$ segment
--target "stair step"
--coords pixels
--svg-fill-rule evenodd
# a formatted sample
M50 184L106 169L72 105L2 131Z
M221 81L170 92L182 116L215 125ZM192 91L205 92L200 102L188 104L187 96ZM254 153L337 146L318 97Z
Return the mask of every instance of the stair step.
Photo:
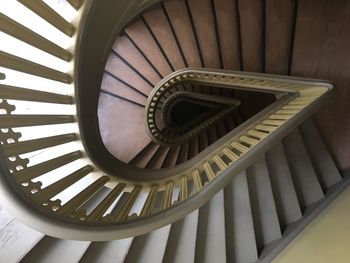
M187 142L181 145L178 157L176 164L179 164L184 162L188 159L189 147L189 142Z
M134 90L137 88L127 83L126 83L118 78L118 79L114 77L114 76L107 73L105 73L102 80L101 87L102 90L116 95L120 97L137 103L140 105L146 105L147 101L147 96L146 98L145 94L149 94L138 90Z
M172 225L164 258L163 263L189 263L194 262L196 242L196 237L198 218L198 210L196 210L185 217L181 220L177 222Z
M188 159L190 159L197 155L199 150L199 137L197 136L198 137L193 137L189 143Z
M10 222L14 220L14 217L10 214L4 209L1 206L0 209L0 230L7 226Z
M173 167L175 166L178 159L179 153L181 147L179 146L173 146L175 147L171 147L168 152L163 164L163 167Z
M226 252L225 229L225 213L223 204L224 202L224 192L225 191L221 190L207 203L199 209L199 215L197 232L197 236L195 256L195 262L214 262L218 263L222 262L226 262Z
M216 125L212 125L212 126L208 128L208 133L209 145L212 144L217 141L218 137L217 132L215 126Z
M199 136L199 152L203 151L204 149L208 147L208 134L207 130L203 131Z
M248 262L255 262L258 258L254 229L250 200L247 181L246 172L244 171L233 178L233 181L224 190L224 195L225 201L224 205L225 209L226 237L226 245L227 261L239 263Z
M288 57L290 53L291 38L293 27L293 17L295 1L283 0L270 0L266 2L266 31L265 36L266 38L265 43L266 72L270 74L277 74L284 75L288 74L288 63L289 59Z
M154 35L157 40L158 41L166 59L171 66L173 70L184 68L185 64L182 58L174 36L172 33L170 26L167 20L166 15L161 8L157 8L147 12L143 15Z
M323 141L311 117L299 126L299 130L310 157L310 159L317 174L323 189L329 188L331 186L341 181L342 178Z
M272 187L275 199L276 206L281 227L283 229L289 224L301 218L302 214L299 204L296 192L292 178L282 144L278 143L266 153L266 161L270 177Z
M221 48L222 52L223 66L225 69L236 70L240 70L240 53L237 17L237 7L236 5L237 1L225 0L216 0L215 5L218 28L218 34L220 38Z
M277 212L271 185L267 168L266 162L264 158L259 158L254 164L247 168L247 179L251 203L253 218L256 240L258 250L261 251L265 245L281 238L281 229L279 223Z
M11 216L6 219L2 222L8 221L0 230L0 258L2 262L18 262L43 238L43 234L32 229L22 224L15 219L10 219ZM2 212L2 217L4 214Z
M189 0L189 5L193 18L194 25L196 30L200 46L201 52L203 58L204 66L210 68L220 68L218 49L216 39L215 29L212 8L209 0Z
M295 130L283 140L283 145L285 150L286 156L290 169L296 190L298 197L299 202L302 209L309 205L318 201L324 197L322 190L314 169L311 162L304 144L298 130Z
M137 49L132 41L126 36L119 36L113 46L113 49L119 54L133 67L137 70L148 80L154 84L158 83L161 79L161 78L153 68L152 69L147 59L142 54L140 50Z
M45 236L23 259L21 262L28 263L36 262L37 263L47 263L45 262L56 263L67 262L72 263L79 262L89 246L91 242L83 241L77 241L58 239L47 236Z
M143 21L139 20L129 26L125 30L129 36L149 60L163 77L171 73L172 71L165 59L161 54L159 49L155 41Z
M196 45L195 39L186 7L185 1L165 1L164 5L168 14L176 35L178 39L185 58L189 67L200 67L201 65L200 59Z
M129 238L125 239L117 240L105 242L93 242L87 250L80 262L83 263L108 263L112 262L117 263L123 263L130 247L133 240L133 238Z
M159 147L160 146L156 144L152 141L146 145L129 163L135 165L139 167L145 167L152 157L156 152Z
M140 236L134 238L126 258L125 261L127 263L135 263L139 262L146 263L161 263L163 259L170 230L170 224L164 227L156 230L148 234Z
M226 128L226 132L229 132L234 129L236 125L235 124L233 120L231 115L227 115L224 120L224 123Z
M164 147L160 146L149 161L146 166L146 168L159 169L161 168L163 164L169 150L169 147Z
M107 61L105 69L110 73L112 74L123 81L123 82L127 83L132 86L135 87L144 94L149 94L153 88L152 84L148 80L143 77L139 75L139 73L129 66L125 60L115 55L110 55Z
M103 93L100 93L100 102L101 104L98 111L99 123L104 127L101 131L101 136L104 143L109 152L122 161L128 162L139 152L144 148L150 140L143 122L144 116L144 108L138 106ZM131 141L124 138L133 138ZM132 142L133 147L129 147ZM125 115L125 111L129 113ZM134 116L131 119L130 116Z
M262 38L263 30L263 1L247 0L244 1L238 1L239 5L240 21L241 39L241 43L243 59L243 71L260 72L263 70L263 36Z
M219 138L223 137L226 133L224 124L223 120L220 120L216 125L218 137Z

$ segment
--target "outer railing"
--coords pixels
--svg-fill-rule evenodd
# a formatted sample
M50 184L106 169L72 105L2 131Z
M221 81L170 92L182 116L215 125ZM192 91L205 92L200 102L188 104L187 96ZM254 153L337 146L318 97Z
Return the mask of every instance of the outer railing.
M45 66L32 59L27 59L10 52L0 52L0 67L7 69L5 81L17 80L29 84L38 83L44 86L44 89L6 84L0 84L0 129L1 148L0 153L0 199L3 205L21 220L42 232L62 238L88 240L106 240L127 237L146 233L175 221L201 206L230 181L232 177L250 164L258 157L310 115L332 88L330 84L318 81L234 72L187 69L175 73L165 78L156 88L149 99L151 105L147 109L150 116L153 103L157 104L158 92L162 92L173 84L187 82L223 87L265 91L286 94L277 101L233 131L216 142L191 161L191 165L182 171L176 170L170 177L157 181L137 180L120 180L113 174L106 174L89 159L85 151L81 140L75 111L76 101L74 94L73 75L78 70L74 66L75 41L84 24L84 18L89 6L88 0L83 4L77 0L68 1L78 12L73 22L67 22L53 9L41 1L29 1L21 0L22 8L28 8L48 23L71 39L70 45L66 48L5 15L0 15L0 30L13 37L57 58L67 64L68 70L62 71L50 66ZM150 131L157 140L157 129ZM151 118L146 120L151 128Z

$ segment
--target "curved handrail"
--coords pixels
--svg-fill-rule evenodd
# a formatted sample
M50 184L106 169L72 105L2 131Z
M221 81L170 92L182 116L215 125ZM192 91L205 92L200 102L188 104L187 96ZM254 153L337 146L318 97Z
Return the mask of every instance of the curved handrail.
M39 109L54 105L57 113L69 106L78 106L75 96L7 85L0 85L0 111L0 138L1 142L0 153L0 199L3 205L21 220L42 232L62 238L88 240L106 240L127 237L146 233L175 221L201 206L230 181L233 176L252 163L256 157L264 152L311 114L332 89L332 85L325 82L296 78L249 73L213 70L193 69L184 69L171 74L161 81L149 99L150 105L158 101L157 90L167 89L170 85L186 81L213 86L230 87L252 90L259 90L286 94L277 101L233 131L213 144L191 161L191 165L181 170L172 170L172 176L156 180L138 180L118 178L112 173L105 173L89 157L82 141L81 134L77 129L79 116L75 113L55 115L38 114L37 107L25 114L15 113L23 105L40 104ZM38 76L46 81L49 86L53 81L64 83L68 89L76 80L72 75L5 52L0 52L0 66L29 74L33 80ZM6 27L7 33L63 60L68 58L59 54L77 54L73 47L65 49L8 18L4 19L12 27ZM55 15L49 16L54 11L42 2L26 2L26 6L72 38L72 45L76 44L77 34L83 25L90 2L86 1L80 8L78 18L75 22L68 24ZM55 135L46 136L50 126L57 125L74 125L67 130L55 130ZM37 128L38 133L35 138L21 139L28 127ZM54 173L59 178L48 182L43 179L50 179L49 173ZM36 151L46 151L34 163ZM101 199L97 204L91 201L98 195ZM157 208L154 203L159 197L161 205ZM178 191L178 198L172 198ZM69 61L74 62L72 57Z

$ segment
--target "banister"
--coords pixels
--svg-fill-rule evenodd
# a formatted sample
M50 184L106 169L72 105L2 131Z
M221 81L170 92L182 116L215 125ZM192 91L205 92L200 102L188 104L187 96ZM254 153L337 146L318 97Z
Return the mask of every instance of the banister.
M201 206L223 187L237 174L270 148L317 109L315 108L332 92L333 86L327 82L298 78L252 73L188 68L177 71L165 77L154 89L149 97L146 112L149 131L155 141L162 143L162 138L152 131L153 127L159 135L162 131L155 126L154 114L163 94L176 85L190 83L230 89L250 90L280 94L279 99L228 134L223 137L185 164L158 171L147 171L130 167L111 158L103 162L99 162L89 155L94 146L90 147L83 131L90 127L81 119L94 120L95 116L82 116L80 96L87 90L86 96L90 95L88 87L80 85L81 78L92 72L82 72L83 57L76 56L84 53L79 48L85 48L81 37L88 23L86 18L91 2L86 1L70 0L70 4L79 10L77 17L77 32L72 24L64 22L57 13L51 18L47 15L55 13L46 5L25 3L32 10L59 29L72 37L72 45L65 52L74 54L71 72L65 73L16 56L0 51L0 65L20 73L24 72L33 76L39 76L47 80L48 85L54 80L66 83L68 89L72 80L76 90L75 96L50 93L8 85L0 85L0 108L3 112L0 133L0 200L5 207L26 223L47 234L67 239L96 240L107 240L143 234L176 221ZM29 109L27 116L12 114L18 103L33 103L56 104L58 114L64 105L70 104L78 108L74 115L56 115L32 114ZM107 186L110 192L88 213L82 207L101 192ZM74 124L68 133L57 129L57 135L46 136L47 126L67 124ZM38 129L37 139L20 140L25 126L34 126ZM73 185L77 186L69 200L63 204L60 199L54 197ZM52 47L50 43L37 39L27 43L48 52ZM51 172L61 174L60 178L44 186L41 176ZM122 2L124 7L128 7L125 20L140 8L137 0L129 4ZM146 194L147 198L141 204L142 210L138 214L129 215L141 194ZM33 164L28 153L43 150L43 158ZM156 212L153 208L158 195L162 195L160 207ZM17 36L20 40L26 40L29 31L24 31ZM179 190L179 198L174 201L172 195ZM81 178L90 179L83 185L79 183ZM120 24L114 26L122 28L124 21L120 20ZM50 152L53 147L56 151Z

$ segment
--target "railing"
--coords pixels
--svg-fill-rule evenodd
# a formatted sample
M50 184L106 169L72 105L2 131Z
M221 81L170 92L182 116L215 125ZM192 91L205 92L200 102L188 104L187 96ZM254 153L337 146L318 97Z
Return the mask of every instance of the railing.
M177 91L177 85L173 84L163 91L159 89L155 88L157 98L155 103L151 102L147 103L146 110L146 118L147 122L146 128L151 139L158 144L165 145L179 145L188 141L213 125L235 109L240 105L240 101L228 97L209 95L195 92L183 91ZM179 128L171 127L170 118L169 116L173 105L181 99L187 99L190 101L198 101L198 103L211 103L216 106L221 105L219 112L214 112L210 114L205 114L192 121L187 125L182 126Z
M280 99L233 131L210 146L197 157L192 159L186 169L174 169L167 172L170 176L157 180L148 180L118 179L117 174L107 174L89 158L83 145L75 108L78 102L72 89L77 87L73 77L78 72L78 68L74 67L76 40L84 27L85 17L89 9L89 1L82 2L77 0L68 1L73 7L79 10L73 22L67 22L57 12L42 1L29 1L21 0L22 8L27 8L46 21L56 29L70 38L70 44L66 48L33 31L24 24L14 20L4 14L0 15L0 30L11 36L55 57L64 62L68 69L63 72L49 65L45 66L33 60L7 52L0 51L0 66L7 70L5 82L15 78L35 87L24 87L5 84L0 85L1 110L0 123L1 156L0 199L3 205L21 220L42 232L62 238L88 240L107 240L127 237L146 233L175 221L201 206L230 181L233 176L253 162L255 158L267 150L312 113L320 102L332 89L332 85L324 82L302 79L236 72L192 69L185 69L174 73L164 79L154 90L149 99L148 116L152 116L152 107L158 103L159 94L176 84L186 82L196 83L222 87L264 91L285 94ZM161 140L155 126L150 132L154 138ZM152 118L147 118L148 127L152 128ZM44 90L37 89L37 83L44 85Z

